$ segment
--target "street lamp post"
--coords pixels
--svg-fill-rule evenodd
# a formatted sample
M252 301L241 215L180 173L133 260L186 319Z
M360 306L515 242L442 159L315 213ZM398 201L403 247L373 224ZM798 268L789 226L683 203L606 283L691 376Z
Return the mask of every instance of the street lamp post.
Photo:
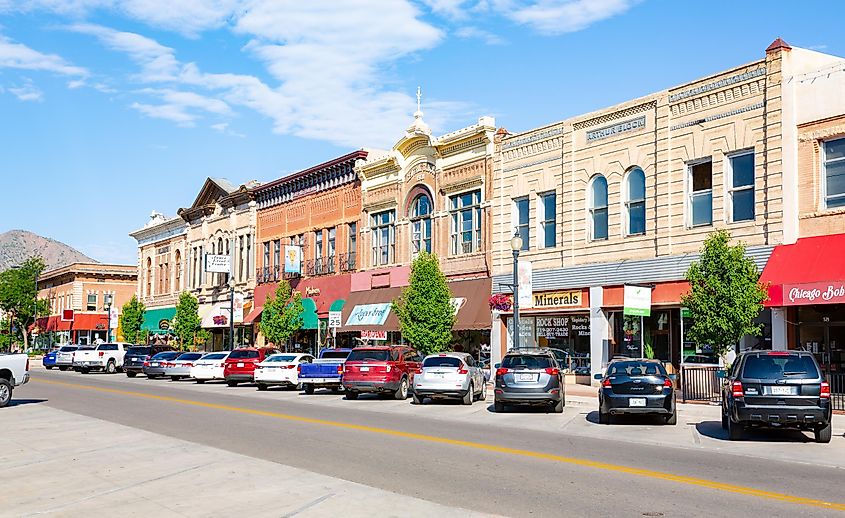
M228 284L230 288L230 302L229 335L229 350L234 350L234 297L236 282L234 276L230 276Z
M111 332L111 315L112 301L113 303L112 297L109 293L104 296L104 301L105 307L107 314L107 328L106 343L111 342L110 336Z
M523 245L523 241L517 229L510 242L513 254L513 331L513 340L515 349L520 349L521 345L519 333L519 291L518 268L518 257Z

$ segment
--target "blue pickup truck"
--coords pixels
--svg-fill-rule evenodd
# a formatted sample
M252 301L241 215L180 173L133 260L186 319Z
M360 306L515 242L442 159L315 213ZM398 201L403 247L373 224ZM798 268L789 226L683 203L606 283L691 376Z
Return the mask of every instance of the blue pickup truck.
M337 392L342 391L341 379L343 370L343 366L347 357L350 353L352 349L338 348L332 349L325 349L320 353L319 358L310 363L303 363L299 364L298 381L306 394L312 394L316 388L330 388Z

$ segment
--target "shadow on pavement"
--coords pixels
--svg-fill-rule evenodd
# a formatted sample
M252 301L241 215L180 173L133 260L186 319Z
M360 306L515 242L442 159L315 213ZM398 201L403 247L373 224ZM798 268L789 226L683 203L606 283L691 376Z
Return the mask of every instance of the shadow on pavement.
M13 398L6 407L11 407L24 405L33 404L44 403L49 400L43 399L15 399Z
M798 430L782 429L746 429L742 436L741 441L750 442L770 442L803 443L814 442L814 438ZM716 440L729 441L727 430L722 429L720 421L703 421L695 425L697 432L702 435Z
M611 425L618 426L652 426L657 425L666 426L660 416L652 415L616 415L612 417ZM585 419L589 422L595 424L599 424L599 415L598 411L592 411L587 414Z
M534 414L554 414L551 406L523 405L505 405L505 413ZM487 411L490 413L496 413L493 403L487 406Z

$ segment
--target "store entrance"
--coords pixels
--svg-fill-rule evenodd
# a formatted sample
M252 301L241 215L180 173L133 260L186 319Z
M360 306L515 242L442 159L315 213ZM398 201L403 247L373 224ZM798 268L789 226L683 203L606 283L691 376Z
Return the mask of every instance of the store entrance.
M845 328L845 322L841 323L803 324L799 325L799 339L800 349L813 352L817 360L826 374L840 374L845 373Z

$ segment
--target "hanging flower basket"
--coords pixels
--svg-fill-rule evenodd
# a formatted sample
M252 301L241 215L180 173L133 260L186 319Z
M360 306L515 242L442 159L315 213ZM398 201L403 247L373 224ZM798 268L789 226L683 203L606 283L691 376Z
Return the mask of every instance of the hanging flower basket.
M513 305L512 295L506 294L493 294L489 299L489 306L491 310L500 311L510 311Z

